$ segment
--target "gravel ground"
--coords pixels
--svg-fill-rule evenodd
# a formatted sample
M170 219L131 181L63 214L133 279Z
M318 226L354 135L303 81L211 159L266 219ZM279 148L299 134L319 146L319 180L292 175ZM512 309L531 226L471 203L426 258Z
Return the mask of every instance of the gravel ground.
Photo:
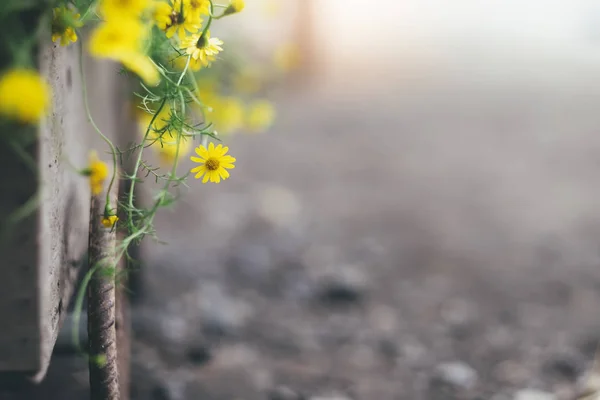
M239 161L230 181L217 186L194 184L176 209L160 214L158 230L169 245L148 244L143 300L134 308L133 400L385 400L424 399L562 400L572 398L600 340L600 300L598 176L600 85L593 82L593 68L571 65L548 71L535 66L515 74L490 77L484 68L451 69L443 76L391 80L368 89L328 84L282 99L280 118L270 135L234 137L229 144Z
M153 250L143 315L139 314L137 353L143 365L154 364L152 384L138 379L133 391L140 400L157 393L169 399L469 399L571 399L600 339L598 244L598 119L594 108L600 98L600 86L591 84L591 68L570 65L540 74L533 72L491 77L485 68L468 71L449 68L447 74L415 86L399 80L390 87L365 88L331 85L283 101L280 121L269 136L235 138L231 144L239 159L235 177L216 188L196 185L174 214L163 214L164 236L171 246Z

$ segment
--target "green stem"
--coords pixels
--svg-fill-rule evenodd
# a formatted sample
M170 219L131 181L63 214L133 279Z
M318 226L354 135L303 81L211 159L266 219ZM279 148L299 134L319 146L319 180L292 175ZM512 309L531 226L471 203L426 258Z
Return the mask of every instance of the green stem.
M81 345L79 339L79 328L81 315L83 308L83 303L85 296L86 290L91 279L95 272L99 269L100 265L99 264L91 268L90 268L82 280L81 284L78 291L74 306L72 333L74 347L81 353Z
M133 211L134 209L133 202L135 185L138 171L140 167L142 159L144 146L141 146L134 166L132 179L131 180L131 184L129 188L128 201L128 223L133 224ZM146 130L142 143L145 143L151 130L154 123L157 117L164 107L167 100L166 96L161 102L157 110L153 116Z
M208 21L201 34L200 37L203 37L206 33L210 27L212 23L213 17L213 13L214 9L213 2L212 0L209 0L210 12Z
M188 55L185 67L184 68L183 72L180 76L178 80L176 85L179 86L180 86L183 79L188 69L190 63L191 57L191 55Z
M90 123L103 140L105 141L111 150L113 163L113 171L106 193L106 202L107 208L110 203L109 193L110 193L115 181L117 170L117 154L115 146L109 138L104 135L96 124L91 114L91 110L90 110L87 92L87 88L83 63L83 46L81 43L79 46L80 51L79 60L79 64L82 88L83 93L84 105L87 117Z
M98 1L92 1L89 5L86 10L83 14L79 19L83 26L88 20L88 16L90 19L92 18L98 3Z
M9 145L16 155L18 155L21 159L31 171L36 175L38 171L38 166L35 160L17 143L13 140L8 140Z

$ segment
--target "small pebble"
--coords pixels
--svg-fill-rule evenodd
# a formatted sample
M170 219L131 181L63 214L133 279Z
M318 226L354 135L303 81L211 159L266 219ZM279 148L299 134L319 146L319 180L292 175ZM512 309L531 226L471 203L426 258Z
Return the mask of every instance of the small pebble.
M303 400L304 398L302 395L294 391L290 388L282 385L283 386L278 386L269 391L268 396L268 400Z
M334 268L328 269L326 274L322 275L321 282L320 298L326 303L341 304L355 303L361 301L364 297L368 289L368 277L362 268L352 265L341 265Z
M553 377L573 382L578 378L582 371L583 367L583 362L575 357L570 355L562 354L564 355L557 355L545 362L543 368L544 373Z
M478 378L477 372L467 364L460 362L451 362L438 365L436 369L436 378L445 383L458 388L465 389L471 389L476 385Z
M550 393L538 390L532 389L525 389L517 392L514 397L514 400L557 400L556 396Z
M196 365L202 365L208 363L213 357L212 353L209 347L203 344L197 344L188 349L187 354L188 360L192 363Z

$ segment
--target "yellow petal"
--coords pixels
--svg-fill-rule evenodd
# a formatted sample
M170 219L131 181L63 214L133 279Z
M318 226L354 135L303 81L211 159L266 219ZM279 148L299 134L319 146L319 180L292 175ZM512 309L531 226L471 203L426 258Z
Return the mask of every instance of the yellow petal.
M160 82L160 75L157 69L148 56L141 53L133 53L122 56L121 61L125 67L139 75L146 84L152 86L157 86Z
M207 150L204 146L198 146L195 150L196 154L203 158L208 158L209 154Z
M220 145L223 148L219 149L219 157L224 157L226 153L227 153L229 149L228 147L224 147Z
M237 160L235 158L229 155L224 155L220 160L221 163L233 163Z
M228 171L226 169L222 168L218 170L220 177L224 180L228 178L230 175Z

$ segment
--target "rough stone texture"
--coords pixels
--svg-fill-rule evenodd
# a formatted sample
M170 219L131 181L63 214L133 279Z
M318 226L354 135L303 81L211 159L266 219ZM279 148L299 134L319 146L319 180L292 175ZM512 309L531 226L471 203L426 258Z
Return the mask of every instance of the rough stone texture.
M32 326L36 328L39 305L36 301L37 252L35 250L36 238L35 233L37 222L35 213L21 220L16 224L4 229L0 247L4 265L3 277L0 281L0 314L4 321L11 321L6 324L0 337L0 370L12 369L24 371L30 371L39 367L39 360L34 354L33 358L29 352L39 354L38 329L32 330ZM10 171L20 179L14 179L9 175L3 174L1 178L2 182L3 194L0 199L0 221L4 224L9 222L9 217L11 213L34 196L37 183L35 174L7 147L0 145L0 167L4 171ZM34 153L37 147L35 144L28 147L28 153Z
M89 218L89 191L87 181L78 175L69 167L68 163L78 166L85 165L87 157L85 134L85 116L82 105L82 96L78 78L77 46L64 49L47 45L41 55L41 70L53 87L53 111L45 127L41 128L39 140L41 145L38 166L41 171L41 184L42 195L40 204L38 226L38 244L40 255L38 262L38 274L41 327L40 338L42 344L40 369L38 379L45 373L62 319L62 315L68 305L69 299L74 289L74 282L77 276L77 268L87 246L87 241Z
M38 382L45 374L61 323L68 307L81 259L87 247L89 215L89 187L86 179L77 174L74 168L83 168L87 163L89 149L96 148L103 159L109 159L105 152L106 147L87 122L83 100L78 58L80 51L77 45L62 48L50 43L43 43L40 55L40 70L53 87L53 109L48 118L40 125L38 140L28 147L29 155L37 161L38 171L32 172L6 148L0 149L0 164L5 172L0 178L2 189L0 221L4 224L11 212L31 198L39 187L39 207L27 218L19 223L1 243L5 269L0 285L0 318L5 326L0 340L0 373L24 373ZM116 68L112 64L95 62L85 58L90 105L94 118L104 133L111 137L120 137L119 145L126 139L126 135L116 136L117 121L122 117L119 106L123 88Z

